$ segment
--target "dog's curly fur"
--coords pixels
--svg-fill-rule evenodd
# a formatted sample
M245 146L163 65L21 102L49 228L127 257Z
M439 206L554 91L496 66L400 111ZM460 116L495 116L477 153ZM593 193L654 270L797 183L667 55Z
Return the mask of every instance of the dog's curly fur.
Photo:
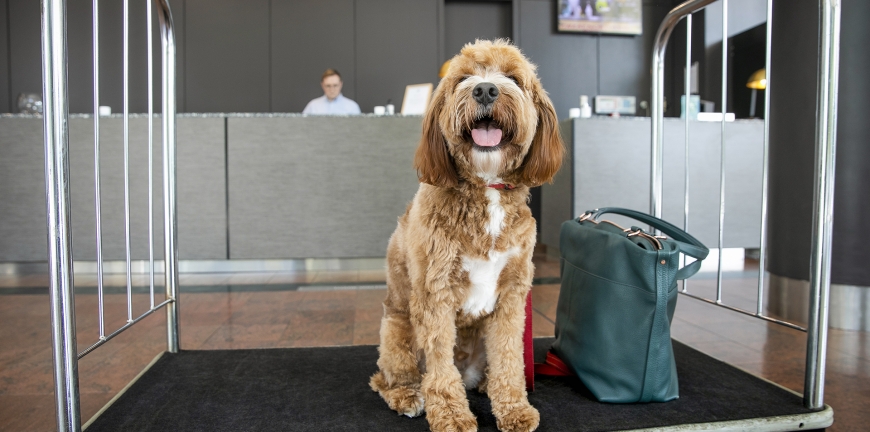
M423 136L414 161L422 184L390 240L387 252L387 295L380 332L379 371L372 376L370 386L382 396L391 409L413 418L425 411L432 431L476 431L478 422L470 411L464 389L474 387L489 394L500 431L533 431L539 424L539 412L528 403L525 387L523 355L524 306L532 281L534 268L531 260L536 237L535 224L528 206L529 188L550 181L561 165L564 148L558 130L556 113L536 74L536 69L517 48L502 40L468 43L452 61L447 74L438 85L423 121ZM497 144L475 143L474 130L500 129L501 139ZM476 85L494 85L499 93L494 101L476 99L473 94Z

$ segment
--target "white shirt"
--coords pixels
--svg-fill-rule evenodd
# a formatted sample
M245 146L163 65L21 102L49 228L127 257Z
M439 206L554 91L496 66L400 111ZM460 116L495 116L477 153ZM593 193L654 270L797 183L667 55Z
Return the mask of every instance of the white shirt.
M334 100L330 101L325 95L310 101L303 110L303 114L324 115L353 115L362 113L357 103L352 100L345 97L340 93Z

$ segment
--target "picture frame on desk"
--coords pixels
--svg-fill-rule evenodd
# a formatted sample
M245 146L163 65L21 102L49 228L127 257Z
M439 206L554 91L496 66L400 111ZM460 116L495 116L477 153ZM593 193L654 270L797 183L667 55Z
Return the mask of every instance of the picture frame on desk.
M423 115L427 108L433 92L433 83L426 83L424 84L416 84L406 86L401 111L401 115Z

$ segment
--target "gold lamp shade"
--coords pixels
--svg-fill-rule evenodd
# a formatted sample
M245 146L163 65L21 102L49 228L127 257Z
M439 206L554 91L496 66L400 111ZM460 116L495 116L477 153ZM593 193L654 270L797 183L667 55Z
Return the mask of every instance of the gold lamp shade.
M749 79L746 84L747 88L759 90L765 90L767 85L766 74L766 69L759 69L751 75Z
M438 74L439 78L443 78L446 75L450 65L451 62L452 61L448 60L443 63L443 64L440 69Z

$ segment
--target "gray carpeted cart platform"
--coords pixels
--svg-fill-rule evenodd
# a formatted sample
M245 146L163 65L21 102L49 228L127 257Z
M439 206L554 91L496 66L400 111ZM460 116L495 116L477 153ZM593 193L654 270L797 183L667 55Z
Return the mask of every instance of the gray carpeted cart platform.
M368 377L376 371L377 350L375 346L350 346L346 347L201 351L182 351L176 354L164 353L124 392L91 422L87 431L358 431L427 431L429 426L423 417L412 419L397 415L368 386ZM833 421L833 410L812 411L804 407L801 396L777 385L751 375L675 341L674 347L680 383L680 400L664 403L615 405L598 403L577 378L538 377L535 390L528 399L541 413L540 431L602 431L647 429L683 431L702 430L741 430L764 431L810 430L828 427ZM491 414L489 398L475 391L468 391L468 397L481 431L496 431L495 420ZM535 339L536 358L541 361L553 338Z

